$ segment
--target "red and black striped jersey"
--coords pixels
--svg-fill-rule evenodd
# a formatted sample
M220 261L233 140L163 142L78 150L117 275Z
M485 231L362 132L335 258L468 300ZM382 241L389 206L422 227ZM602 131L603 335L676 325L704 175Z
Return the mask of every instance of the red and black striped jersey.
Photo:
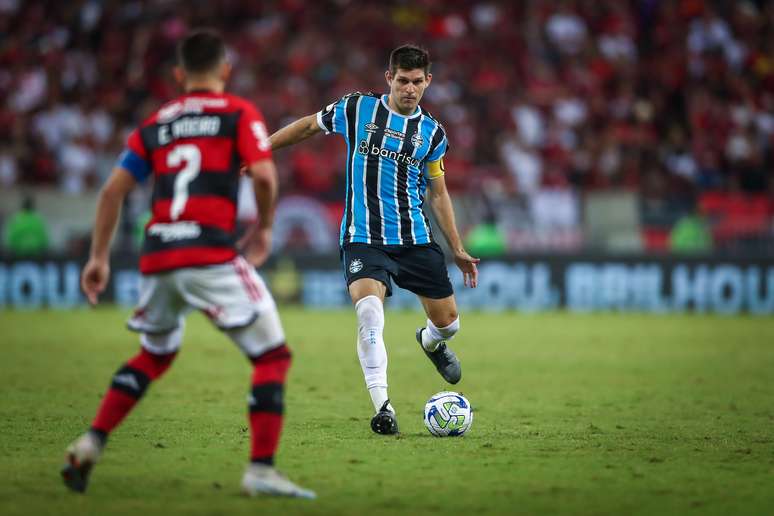
M236 257L235 234L239 171L243 164L248 165L271 157L270 143L262 115L252 103L238 96L196 90L167 103L130 134L126 150L120 164L141 181L153 175L152 216L145 228L145 236L139 270L145 275L173 269L223 263Z

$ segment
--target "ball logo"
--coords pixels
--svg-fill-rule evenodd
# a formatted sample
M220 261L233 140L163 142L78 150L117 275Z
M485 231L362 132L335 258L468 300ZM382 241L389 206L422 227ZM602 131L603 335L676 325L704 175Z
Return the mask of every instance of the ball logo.
M458 413L458 407L451 402L443 402L436 410L431 412L431 416L435 419L436 424L442 429L446 429L450 431L458 430L464 427L465 419L466 419L464 415Z
M349 270L351 274L355 274L363 269L363 262L359 259L355 259L350 262L349 266Z
M424 413L424 423L431 434L438 437L452 436L459 436L465 434L471 426L473 418L473 412L469 402L463 395L449 391L445 391L436 394L426 403Z
M411 137L410 141L414 147L420 147L422 146L424 141L423 138L420 133L416 133L411 136Z

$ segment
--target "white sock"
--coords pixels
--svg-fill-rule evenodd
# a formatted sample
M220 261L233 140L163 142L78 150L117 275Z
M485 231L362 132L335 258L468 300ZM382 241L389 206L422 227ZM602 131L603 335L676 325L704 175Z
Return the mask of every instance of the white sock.
M369 393L376 412L380 410L384 402L388 400L387 387L374 387L369 389ZM394 413L395 411L390 402L386 408Z
M384 403L388 399L387 390L387 354L383 338L384 320L384 311L382 301L376 296L371 295L363 298L356 303L355 308L358 320L358 332L357 351L366 384L376 413L379 411Z
M426 351L432 352L436 350L441 343L452 338L458 332L460 325L458 316L452 323L445 327L437 328L430 319L427 319L427 324L425 329L422 333L422 345Z

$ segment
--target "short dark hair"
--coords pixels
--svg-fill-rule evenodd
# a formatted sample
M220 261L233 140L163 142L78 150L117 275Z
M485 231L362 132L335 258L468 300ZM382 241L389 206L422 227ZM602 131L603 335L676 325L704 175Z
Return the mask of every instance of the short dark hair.
M389 70L394 75L399 67L405 70L422 69L426 76L430 71L431 64L428 51L423 48L413 44L405 44L393 50L390 55L389 62Z
M188 34L179 44L177 50L178 63L186 72L193 73L205 73L214 71L219 64L225 59L226 50L222 37L216 31L208 29L201 29Z

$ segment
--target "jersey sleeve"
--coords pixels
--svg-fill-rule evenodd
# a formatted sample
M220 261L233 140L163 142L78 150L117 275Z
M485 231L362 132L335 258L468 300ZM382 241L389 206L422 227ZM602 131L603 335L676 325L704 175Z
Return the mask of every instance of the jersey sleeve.
M134 129L130 134L128 138L126 147L117 160L116 165L128 171L135 179L138 183L142 183L152 172L148 159L148 155L138 129Z
M327 134L335 133L344 135L346 131L346 109L347 99L359 93L351 93L330 104L317 113L317 122L319 127Z
M237 130L237 151L244 164L248 164L271 158L271 146L267 129L262 115L254 106L247 104L239 119Z
M437 130L434 135L431 144L430 151L426 159L427 162L435 162L441 160L447 152L449 145L446 133L443 127L439 125Z

